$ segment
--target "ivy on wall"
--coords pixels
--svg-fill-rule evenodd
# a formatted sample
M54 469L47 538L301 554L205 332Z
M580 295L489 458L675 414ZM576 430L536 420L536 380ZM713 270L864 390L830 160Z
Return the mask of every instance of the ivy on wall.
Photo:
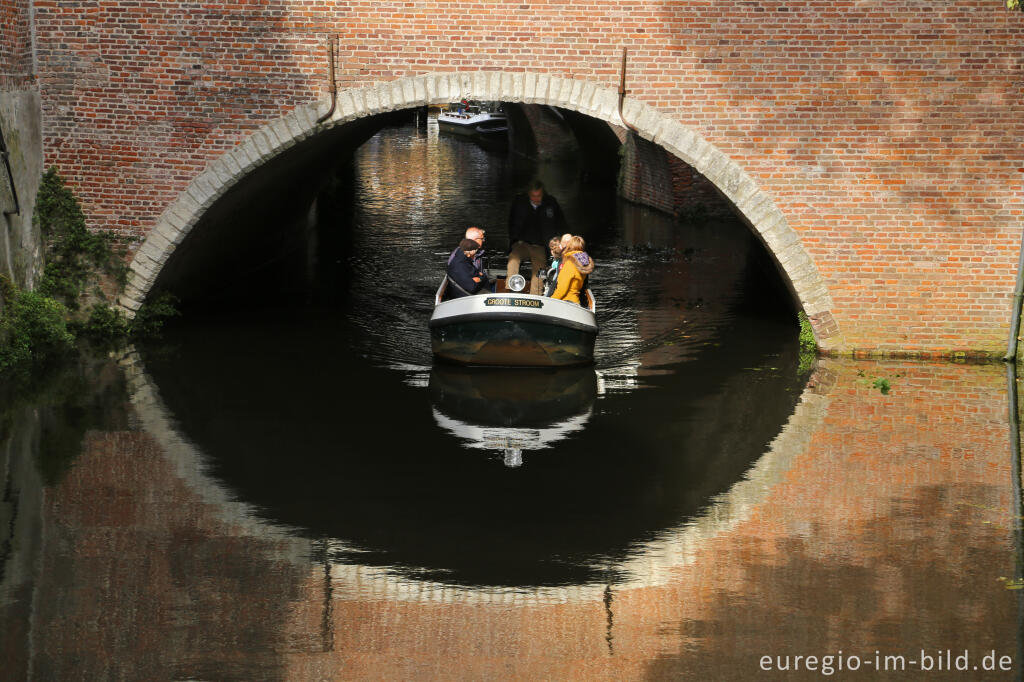
M9 278L0 276L0 372L20 367L38 366L68 353L79 339L109 344L135 337L156 335L167 318L177 314L172 296L165 295L145 304L131 321L110 303L103 289L119 291L126 283L128 269L110 234L90 232L77 199L54 168L49 168L41 179L34 216L45 243L44 269L38 287L33 291L20 290Z

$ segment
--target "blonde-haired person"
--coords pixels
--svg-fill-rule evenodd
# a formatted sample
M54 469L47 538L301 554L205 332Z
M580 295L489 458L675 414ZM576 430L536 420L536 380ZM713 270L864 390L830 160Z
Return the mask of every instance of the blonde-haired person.
M585 241L581 236L573 235L563 242L563 249L556 287L552 298L575 302L584 305L580 294L586 286L587 278L593 271L595 266L594 262L585 251Z
M549 297L553 294L557 281L557 276L561 260L563 249L562 244L564 239L572 236L567 234L562 237L554 237L549 241L548 248L551 254L551 260L548 269L544 275L544 288L543 295Z

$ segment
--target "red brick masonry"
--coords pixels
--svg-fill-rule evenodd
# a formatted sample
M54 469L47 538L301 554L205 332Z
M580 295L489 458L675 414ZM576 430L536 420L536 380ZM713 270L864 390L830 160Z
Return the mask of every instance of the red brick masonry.
M823 346L835 352L999 352L1005 347L1024 208L1022 188L1022 14L1006 11L1001 0L931 3L903 0L848 2L828 0L744 3L440 2L289 2L183 3L168 0L116 3L38 0L34 16L47 164L57 164L81 197L92 227L142 238L204 168L261 127L326 94L325 33L340 35L339 79L342 90L420 74L487 71L546 73L615 89L622 45L630 47L629 96L695 132L741 168L774 203L812 261L831 296L831 336L818 327ZM19 0L0 0L2 57L24 71L27 57L27 4Z

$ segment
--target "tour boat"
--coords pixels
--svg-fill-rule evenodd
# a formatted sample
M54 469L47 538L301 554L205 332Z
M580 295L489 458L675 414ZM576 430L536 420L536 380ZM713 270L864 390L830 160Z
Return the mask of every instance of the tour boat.
M449 281L445 276L435 295L435 306L429 322L433 354L440 359L471 365L550 367L590 364L593 360L594 346L598 329L595 316L596 300L590 289L583 290L588 305L508 290L504 276L498 276L495 292L445 300Z
M508 132L508 120L506 115L501 111L499 103L465 101L459 104L453 104L438 114L437 120L441 130L482 139L496 139L506 136Z

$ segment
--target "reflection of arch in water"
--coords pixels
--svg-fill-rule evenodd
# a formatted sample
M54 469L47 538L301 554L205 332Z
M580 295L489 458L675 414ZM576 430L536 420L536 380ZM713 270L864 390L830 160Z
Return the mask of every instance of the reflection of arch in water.
M704 512L689 522L667 531L636 548L631 557L615 567L617 591L668 584L674 570L693 563L701 546L712 538L727 533L750 517L772 488L785 476L795 459L806 450L812 436L822 426L829 403L827 382L809 382L789 420L761 458L727 492L714 498ZM133 404L144 429L158 442L167 458L175 463L179 477L205 502L217 508L222 518L238 531L239 536L279 539L282 555L299 565L310 565L314 542L299 537L288 527L259 519L251 506L234 498L220 483L206 473L208 464L202 452L181 434L137 355L130 352L121 363L129 378ZM544 587L530 589L502 587L466 587L404 577L385 568L347 563L333 563L330 570L331 579L346 586L334 592L337 599L381 599L436 602L526 604L581 600L599 601L605 598L605 584ZM351 550L340 540L326 542L329 555ZM819 369L820 376L829 376L828 369Z

